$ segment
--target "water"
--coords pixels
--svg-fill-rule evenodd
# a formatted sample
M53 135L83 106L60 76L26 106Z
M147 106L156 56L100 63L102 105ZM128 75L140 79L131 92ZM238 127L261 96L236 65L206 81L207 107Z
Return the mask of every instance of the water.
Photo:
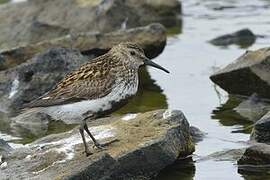
M168 76L154 69L150 69L150 73L152 78L157 80L157 84L161 86L166 95L169 108L182 110L191 124L198 127L203 131L208 133L207 137L201 142L197 144L195 153L196 157L192 159L196 160L200 157L209 155L212 153L230 149L238 149L246 146L245 142L249 139L249 134L243 133L232 133L233 131L242 129L248 125L245 121L240 121L235 115L225 119L225 114L218 115L213 115L213 111L224 104L228 99L228 95L223 91L215 86L208 78L215 70L228 64L244 53L247 49L242 49L238 46L220 47L214 46L206 42L217 36L235 31L244 28L250 28L255 34L264 35L269 35L270 31L270 22L269 15L270 1L250 0L229 0L225 1L219 0L187 0L182 2L184 12L182 33L170 37L168 44L164 52L155 60L160 64L168 68L172 73ZM209 179L251 179L247 174L244 178L237 170L236 162L208 160L195 163L195 173L190 175L190 179L196 179L200 180ZM267 46L269 38L259 39L248 49L252 50ZM168 179L181 179L181 173L175 177L178 171L171 171ZM233 7L222 10L214 10L221 6L231 6ZM167 179L162 175L160 179Z
M255 176L249 175L241 175L238 171L235 160L228 160L218 161L214 159L204 160L200 159L213 153L246 147L246 143L249 139L249 131L243 130L250 124L231 110L238 102L232 97L228 103L228 95L210 81L209 76L215 71L231 62L244 53L247 49L252 50L268 46L270 30L270 1L265 0L183 0L183 18L182 27L176 27L170 30L170 36L166 47L163 53L154 60L171 71L169 75L155 69L149 68L149 72L143 71L144 80L143 84L144 90L140 90L137 96L128 105L116 113L120 113L144 111L161 108L179 109L184 112L191 125L198 127L207 134L206 138L196 145L196 150L193 157L184 161L180 161L164 170L157 178L161 180L188 179L204 180L213 179L226 180L251 179ZM255 34L262 35L266 35L266 38L258 38L253 45L245 49L234 45L227 47L219 47L209 44L208 41L217 36L233 32L243 28L250 28ZM38 137L20 134L21 141L15 140L13 136L5 135L6 140L23 143L30 142ZM55 133L62 124L52 123L47 134ZM0 129L0 137L4 134L12 134L7 124ZM64 127L61 131L73 128L71 127ZM256 178L261 178L259 173ZM239 133L232 133L237 130Z

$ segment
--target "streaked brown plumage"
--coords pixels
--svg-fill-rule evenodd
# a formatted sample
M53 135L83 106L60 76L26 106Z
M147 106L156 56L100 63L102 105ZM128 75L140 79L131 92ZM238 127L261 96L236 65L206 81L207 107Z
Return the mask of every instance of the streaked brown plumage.
M36 100L35 100L26 105L31 108L36 107L42 107L46 113L54 117L71 117L78 116L83 117L83 119L80 130L85 148L85 151L87 155L91 154L87 147L84 135L84 130L91 137L97 147L101 147L89 131L86 123L86 119L91 118L101 113L101 114L108 113L123 101L132 96L137 92L138 84L138 70L140 66L145 65L153 66L167 72L167 70L149 60L149 59L145 57L143 50L138 45L131 43L122 43L116 46L115 46L107 53L83 65L76 70L70 73L50 91Z

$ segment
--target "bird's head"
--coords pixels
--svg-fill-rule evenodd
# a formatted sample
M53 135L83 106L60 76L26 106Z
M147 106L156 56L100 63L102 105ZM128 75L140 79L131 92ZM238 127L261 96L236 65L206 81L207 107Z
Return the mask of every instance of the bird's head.
M133 68L134 68L138 69L140 66L147 65L151 66L164 71L167 73L169 73L169 71L159 65L155 63L145 56L145 54L142 48L138 45L134 43L126 42L122 43L121 43L118 45L113 47L111 50L112 53L120 58L120 59Z

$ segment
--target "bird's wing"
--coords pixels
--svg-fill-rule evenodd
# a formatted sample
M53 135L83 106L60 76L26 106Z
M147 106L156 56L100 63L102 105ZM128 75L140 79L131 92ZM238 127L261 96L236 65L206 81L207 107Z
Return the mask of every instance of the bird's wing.
M25 105L26 108L39 107L43 107L66 104L76 102L83 100L91 100L104 97L111 92L116 80L114 74L109 71L109 66L103 63L109 63L109 61L94 61L81 66L79 69L72 72L68 75L60 82L56 86L55 88L50 91L46 94L35 100Z

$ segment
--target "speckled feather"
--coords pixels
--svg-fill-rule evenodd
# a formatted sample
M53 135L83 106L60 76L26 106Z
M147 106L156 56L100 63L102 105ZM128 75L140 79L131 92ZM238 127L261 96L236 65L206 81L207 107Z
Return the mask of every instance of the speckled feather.
M59 82L55 88L46 94L36 100L33 101L26 105L26 107L45 107L50 106L67 104L81 101L86 100L92 100L96 99L101 98L109 94L112 90L117 78L120 76L124 76L131 75L131 70L127 68L123 62L118 59L118 57L109 52L99 57L98 57L83 65L78 69L74 71L69 74L60 82Z

